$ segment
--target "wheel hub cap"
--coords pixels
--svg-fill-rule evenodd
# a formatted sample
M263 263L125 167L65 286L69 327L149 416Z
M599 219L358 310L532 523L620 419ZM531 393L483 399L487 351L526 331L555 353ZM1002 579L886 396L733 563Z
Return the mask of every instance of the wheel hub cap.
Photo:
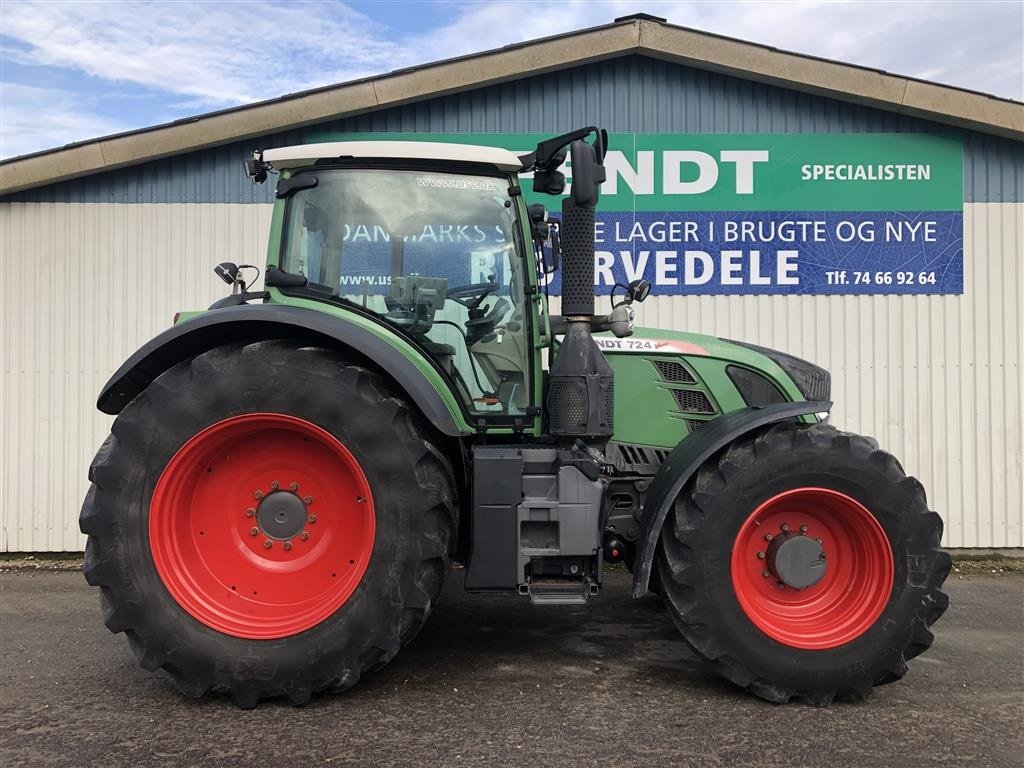
M769 570L785 585L797 589L805 589L817 583L826 575L826 560L822 545L810 537L800 534L784 534L773 538L767 549L766 557Z
M275 491L264 497L257 508L256 518L260 528L269 537L276 540L290 540L301 532L306 523L307 513L307 507L297 495L288 491Z

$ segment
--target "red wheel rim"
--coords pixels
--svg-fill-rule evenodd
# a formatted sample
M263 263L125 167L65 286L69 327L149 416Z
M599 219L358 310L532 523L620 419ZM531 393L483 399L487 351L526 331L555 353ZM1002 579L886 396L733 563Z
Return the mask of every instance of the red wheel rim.
M892 551L882 526L866 507L846 494L823 488L798 488L778 494L759 505L739 530L732 553L731 574L736 598L748 618L764 633L778 642L797 648L816 650L836 647L852 641L868 630L883 612L892 590L894 570ZM825 573L814 585L797 589L781 581L768 554L771 541L781 535L785 540L804 535L820 543Z
M154 490L149 519L150 548L158 574L177 603L198 621L225 634L252 639L277 639L310 629L337 611L355 591L369 563L374 541L375 523L373 500L367 478L352 453L332 435L308 421L282 414L256 413L229 418L200 431L177 452L165 468Z

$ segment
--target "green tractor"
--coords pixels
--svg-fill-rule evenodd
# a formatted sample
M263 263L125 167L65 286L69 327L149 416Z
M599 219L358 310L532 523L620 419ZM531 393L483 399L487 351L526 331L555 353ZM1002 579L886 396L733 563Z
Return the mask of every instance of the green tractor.
M830 380L826 370L781 352L713 337L633 327L633 311L652 289L643 279L618 287L608 315L595 311L594 225L608 134L587 127L543 142L524 157L499 148L420 142L335 142L257 151L244 165L253 182L278 176L263 290L251 290L247 265L217 265L233 292L205 312L185 313L120 367L99 396L98 408L116 418L91 467L80 527L87 536L85 578L100 589L106 626L125 635L143 668L166 670L189 697L223 691L243 708L277 695L299 705L320 691L342 691L389 662L428 620L455 560L470 592L513 592L540 606L578 606L600 592L605 565L622 562L633 573L632 595L659 594L686 641L729 680L765 699L826 705L836 698L862 698L906 673L906 663L933 642L928 627L945 611L949 556L939 549L942 520L927 508L923 487L872 440L828 425ZM532 171L534 191L561 197L568 155L573 180L558 221L523 198L519 175ZM546 285L561 281L561 315L550 314Z

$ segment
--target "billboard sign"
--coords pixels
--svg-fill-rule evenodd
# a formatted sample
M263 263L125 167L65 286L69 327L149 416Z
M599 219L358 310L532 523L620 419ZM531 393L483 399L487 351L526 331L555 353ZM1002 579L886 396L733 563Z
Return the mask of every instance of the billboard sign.
M654 294L959 294L963 292L963 152L961 139L938 134L614 134L611 138L595 230L595 260L597 290L641 277L651 280ZM423 140L500 146L525 155L547 134L384 134L319 134L310 140ZM559 205L551 196L534 194L528 177L522 181L528 202L543 202L557 218ZM557 274L548 288L559 293ZM562 168L571 184L571 163Z

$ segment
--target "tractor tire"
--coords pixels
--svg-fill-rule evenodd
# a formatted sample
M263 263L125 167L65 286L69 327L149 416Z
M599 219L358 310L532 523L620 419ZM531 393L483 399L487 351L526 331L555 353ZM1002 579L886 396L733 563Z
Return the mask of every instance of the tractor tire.
M928 627L944 613L949 599L940 589L951 567L950 556L938 548L943 528L940 517L928 509L923 487L871 439L826 426L785 423L740 439L706 462L679 496L662 532L656 554L662 595L675 622L689 645L730 681L773 703L794 700L825 707L835 699L859 700L871 695L874 686L899 680L907 671L906 661L928 649L934 639Z
M345 691L367 673L385 665L426 621L443 587L458 525L453 472L421 418L377 373L349 362L338 351L301 346L301 342L268 341L215 348L163 373L121 412L90 468L91 487L83 505L79 525L88 538L84 565L87 582L100 588L104 622L113 633L124 632L139 663L147 670L165 669L185 694L196 699L209 691L225 693L240 707L253 707L261 699L280 696L303 705L316 691Z

